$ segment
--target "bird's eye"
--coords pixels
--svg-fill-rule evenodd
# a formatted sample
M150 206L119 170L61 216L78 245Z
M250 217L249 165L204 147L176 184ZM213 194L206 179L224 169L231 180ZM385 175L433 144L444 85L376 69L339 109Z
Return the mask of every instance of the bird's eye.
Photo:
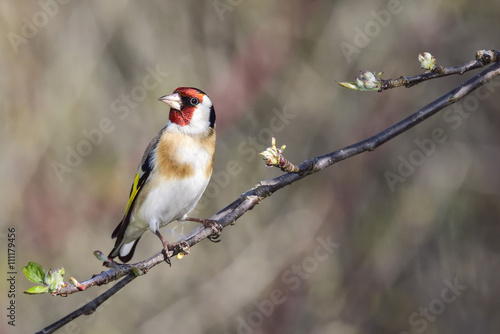
M190 99L190 104L193 105L198 105L200 101L199 100L199 99L194 97Z

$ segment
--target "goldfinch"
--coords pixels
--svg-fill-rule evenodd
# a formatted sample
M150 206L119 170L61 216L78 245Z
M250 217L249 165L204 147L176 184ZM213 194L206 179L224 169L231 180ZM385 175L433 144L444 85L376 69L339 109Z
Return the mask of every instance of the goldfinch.
M167 124L149 144L143 156L133 183L123 219L112 233L112 237L117 239L113 249L108 256L111 262L117 255L122 262L128 262L132 257L138 242L143 234L149 229L159 237L163 244L165 259L169 264L168 243L160 234L159 229L176 220L187 220L196 221L213 228L215 234L220 231L216 223L205 219L190 218L186 215L194 209L206 188L212 174L215 148L215 112L211 99L202 91L195 88L179 87L171 94L158 99L170 106L169 120Z

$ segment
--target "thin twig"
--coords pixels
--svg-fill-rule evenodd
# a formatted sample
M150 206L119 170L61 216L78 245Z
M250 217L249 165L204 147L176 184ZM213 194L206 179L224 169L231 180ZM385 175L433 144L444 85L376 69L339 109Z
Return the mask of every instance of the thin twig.
M500 58L500 52L496 50L480 50L476 52L475 59L459 66L449 67L436 66L436 67L432 72L406 77L402 76L398 78L394 79L382 80L382 86L380 91L404 86L408 88L428 80L457 74L461 75L469 71L497 62Z
M475 55L475 60L466 63L458 66L450 67L444 67L437 64L435 59L431 54L426 52L419 54L419 59L422 69L426 69L425 73L407 77L403 76L393 79L381 79L383 72L360 71L354 82L336 82L343 87L354 90L361 91L381 92L390 89L404 86L408 88L428 80L457 74L461 75L466 72L492 64L500 61L500 51L494 50L478 50Z

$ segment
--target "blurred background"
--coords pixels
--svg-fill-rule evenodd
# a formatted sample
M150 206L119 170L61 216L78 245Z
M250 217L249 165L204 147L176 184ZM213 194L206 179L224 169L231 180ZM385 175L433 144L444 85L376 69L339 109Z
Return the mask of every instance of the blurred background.
M217 145L214 176L193 216L209 217L262 180L281 175L279 169L265 167L257 152L264 150L275 136L279 145L287 144L285 156L294 163L350 145L382 131L480 71L380 93L360 93L341 88L335 81L352 81L360 70L384 71L384 79L420 73L417 53L430 51L442 66L453 66L472 60L478 49L498 49L500 3L495 1L248 1L244 0L113 2L43 0L1 3L0 95L2 102L0 142L2 186L0 192L2 254L6 251L8 228L16 228L16 327L7 325L8 282L2 278L2 332L30 333L41 329L108 289L104 285L64 298L47 295L29 296L21 293L32 285L23 275L21 268L32 260L47 268L65 267L66 275L83 281L104 269L91 253L97 248L107 254L115 243L109 237L122 216L137 165L149 141L166 123L169 109L156 99L180 86L196 86L209 94L217 111ZM492 333L500 331L500 225L500 130L500 79L372 152L353 157L277 192L224 231L220 243L200 242L185 259L157 267L122 290L91 315L81 317L59 331L65 333ZM159 252L162 245L150 232L140 242L133 261L139 261ZM171 242L197 225L174 223L165 234ZM0 257L3 273L7 277L7 256Z

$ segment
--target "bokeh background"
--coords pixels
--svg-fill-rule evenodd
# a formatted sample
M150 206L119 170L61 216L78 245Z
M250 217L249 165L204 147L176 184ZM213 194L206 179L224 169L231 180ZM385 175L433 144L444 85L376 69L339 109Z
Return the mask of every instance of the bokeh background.
M114 243L109 237L122 215L136 167L148 142L167 121L168 109L156 99L180 86L200 87L212 97L217 113L217 147L214 177L194 215L208 218L260 181L281 175L279 170L266 167L256 153L268 147L274 135L279 145L286 144L285 156L294 163L350 145L390 126L475 74L469 73L381 93L358 93L341 88L335 81L352 81L359 70L383 71L386 78L420 73L417 54L428 50L446 67L472 60L477 49L498 49L499 1L283 1L69 1L1 1L0 68L2 183L0 193L2 254L0 267L7 278L7 227L16 228L16 328L7 325L7 280L0 280L2 302L1 332L29 333L43 328L108 289L100 286L66 298L22 295L30 285L20 268L32 260L47 268L65 267L66 276L84 280L104 269L91 253L98 248L107 254ZM497 333L500 329L500 226L500 152L499 79L496 84L433 117L371 153L356 156L286 188L261 203L224 231L219 245L204 240L183 260L160 266L130 284L90 316L80 317L59 333ZM159 252L161 243L150 233L141 240L134 260L139 261ZM197 225L171 224L167 236L172 241ZM388 182L387 175L398 176L397 182Z

